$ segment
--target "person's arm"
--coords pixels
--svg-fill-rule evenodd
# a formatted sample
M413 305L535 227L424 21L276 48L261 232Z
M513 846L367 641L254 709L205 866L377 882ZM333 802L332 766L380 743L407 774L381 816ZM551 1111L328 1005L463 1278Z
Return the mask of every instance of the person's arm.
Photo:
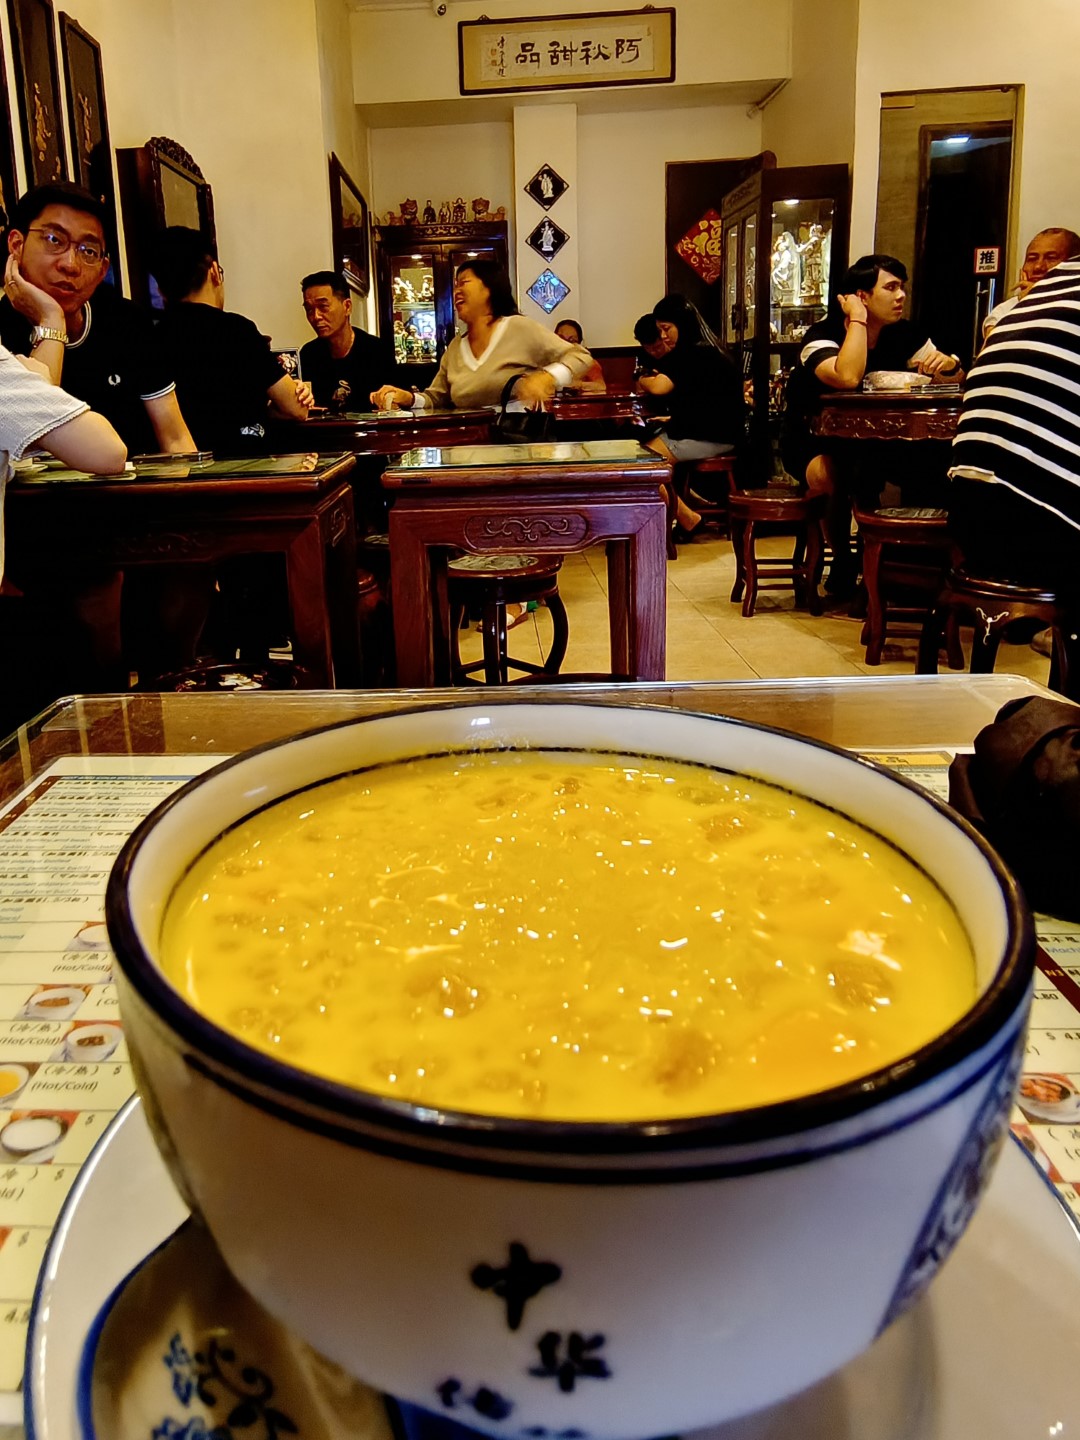
M865 375L868 351L867 338L867 316L865 306L856 294L837 296L845 317L845 336L838 353L823 360L813 371L817 379L830 388L841 390L851 390L858 387Z
M643 392L655 396L669 395L675 388L674 383L668 375L657 372L650 375L640 375L637 384Z
M941 352L929 338L908 361L909 367L923 374L952 383L961 381L965 374L957 355Z
M310 406L301 403L297 382L287 375L283 375L266 390L270 404L276 413L285 419L305 420Z
M533 367L519 379L513 390L513 398L531 408L540 408L551 400L560 386L568 386L594 364L593 357L583 346L566 342L537 322L521 316L512 316L509 321L513 326L513 338L506 337L522 353L522 363Z
M369 399L374 408L379 411L384 411L396 408L412 407L415 398L414 393L392 384L387 384L370 393Z
M180 409L175 388L164 394L150 398L144 398L143 403L154 430L161 453L194 453L198 448L190 432Z
M31 344L31 356L36 368L40 368L52 384L60 385L66 344L66 318L58 303L49 295L26 279L22 274L15 255L10 254L5 268L4 292L14 308L34 325L56 332L50 336L40 338Z
M38 445L74 469L83 470L95 474L115 474L123 471L127 457L127 449L120 437L107 420L97 412L87 411L45 433L38 441Z

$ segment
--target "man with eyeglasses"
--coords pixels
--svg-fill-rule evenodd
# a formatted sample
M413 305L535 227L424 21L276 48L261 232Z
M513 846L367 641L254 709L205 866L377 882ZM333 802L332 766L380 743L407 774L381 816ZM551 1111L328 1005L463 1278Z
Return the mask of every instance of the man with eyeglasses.
M65 389L108 418L133 453L190 451L196 448L179 407L174 384L156 344L150 320L133 304L101 288L110 267L105 244L105 209L94 195L68 182L55 182L30 189L13 208L7 236L8 251L30 286L20 289L8 285L0 305L0 340L12 353L36 356L54 369L54 357L60 360L60 379ZM45 297L35 300L35 286Z

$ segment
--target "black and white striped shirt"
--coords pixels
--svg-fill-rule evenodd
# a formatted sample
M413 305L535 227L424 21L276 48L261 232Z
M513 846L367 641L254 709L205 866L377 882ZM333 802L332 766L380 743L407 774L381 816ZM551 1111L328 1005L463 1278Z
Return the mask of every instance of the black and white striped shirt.
M1080 258L1058 264L994 329L966 380L964 400L953 449L951 476L991 481L1002 484L1080 530Z

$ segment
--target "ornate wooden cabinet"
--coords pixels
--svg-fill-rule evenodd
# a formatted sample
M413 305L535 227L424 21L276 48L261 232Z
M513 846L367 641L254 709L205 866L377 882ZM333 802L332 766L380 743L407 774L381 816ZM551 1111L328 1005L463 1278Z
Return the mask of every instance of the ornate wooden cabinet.
M475 221L448 222L433 224L379 226L376 230L376 257L380 334L392 337L400 384L424 386L434 374L438 363L455 330L452 291L454 271L469 259L484 258L508 266L507 225L503 222Z
M846 165L762 169L727 194L722 202L723 240L723 339L753 387L752 441L759 455L766 455L770 440L770 414L775 419L782 405L786 378L796 361L805 330L825 316L829 297L848 264L849 204L849 173Z

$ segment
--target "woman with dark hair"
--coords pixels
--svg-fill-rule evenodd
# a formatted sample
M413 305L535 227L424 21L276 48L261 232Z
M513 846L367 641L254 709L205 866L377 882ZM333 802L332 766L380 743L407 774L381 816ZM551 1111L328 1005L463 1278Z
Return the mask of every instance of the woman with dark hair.
M694 306L679 294L668 294L654 307L653 314L663 351L655 361L655 371L640 375L637 384L644 393L659 399L670 416L661 431L646 445L674 465L733 452L744 436L745 404L738 371ZM701 517L679 497L676 501L676 539L688 539L701 523Z
M507 384L516 379L511 397L531 409L540 409L553 398L558 387L568 385L585 373L594 361L581 344L568 344L539 323L520 314L506 271L494 262L478 259L464 262L455 273L453 305L464 330L450 342L431 385L419 393L388 384L370 394L375 408L458 409L499 405Z

